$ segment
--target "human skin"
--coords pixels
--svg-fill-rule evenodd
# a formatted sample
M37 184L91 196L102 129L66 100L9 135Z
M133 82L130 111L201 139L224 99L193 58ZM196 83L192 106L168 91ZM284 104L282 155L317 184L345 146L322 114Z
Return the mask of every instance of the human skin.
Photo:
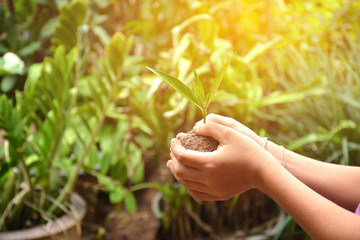
M353 213L360 200L360 167L341 166L317 161L286 150L285 154L287 159L286 168L281 165L284 156L282 148L270 142L268 152L262 148L264 140L245 126L232 119L216 115L208 115L206 125L197 124L194 130L198 134L213 137L219 141L220 145L216 151L208 153L203 153L184 149L176 138L172 141L171 152L171 159L167 164L173 174L180 182L186 186L190 193L195 199L207 201L225 200L252 188L256 188L265 193L275 201L297 221L300 226L314 239L360 239L360 217Z

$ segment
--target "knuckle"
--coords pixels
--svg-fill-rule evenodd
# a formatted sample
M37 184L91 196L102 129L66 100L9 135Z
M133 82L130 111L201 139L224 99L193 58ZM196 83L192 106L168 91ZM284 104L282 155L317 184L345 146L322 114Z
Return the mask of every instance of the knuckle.
M183 152L179 152L177 158L178 162L182 164L185 162L185 157Z
M218 171L217 166L216 166L213 164L206 164L204 171L206 172L208 176L213 176L207 179L211 180L210 181L215 179L216 173L218 173Z
M199 195L195 194L193 194L193 198L197 200L202 201L202 199Z
M179 178L183 179L185 176L184 177L184 172L179 169L178 170L176 173Z
M199 195L192 191L189 191L190 195L195 199L201 201L201 197Z
M176 156L178 161L181 161L183 157L183 154L180 150L178 153L177 151L177 156Z

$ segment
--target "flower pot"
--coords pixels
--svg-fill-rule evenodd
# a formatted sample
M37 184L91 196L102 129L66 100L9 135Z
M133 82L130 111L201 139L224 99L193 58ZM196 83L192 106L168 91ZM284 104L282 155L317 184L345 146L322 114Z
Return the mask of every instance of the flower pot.
M80 195L73 193L70 199L71 201L71 214L64 215L55 220L43 225L38 226L27 229L20 230L0 233L0 240L52 240L81 240L81 222L85 215L86 211L86 203Z

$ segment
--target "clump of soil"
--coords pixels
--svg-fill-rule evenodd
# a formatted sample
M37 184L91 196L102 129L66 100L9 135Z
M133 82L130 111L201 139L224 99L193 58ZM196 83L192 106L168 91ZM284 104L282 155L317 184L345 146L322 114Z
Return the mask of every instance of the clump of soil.
M201 136L192 131L189 132L185 134L181 135L180 135L179 139L184 148L197 151L204 152L211 152L216 150L219 144L220 143L216 140L210 137L206 136Z

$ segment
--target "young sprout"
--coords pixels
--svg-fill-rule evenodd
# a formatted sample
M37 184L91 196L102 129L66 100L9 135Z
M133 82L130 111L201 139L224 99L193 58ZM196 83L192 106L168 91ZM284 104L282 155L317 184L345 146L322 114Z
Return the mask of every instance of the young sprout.
M198 107L202 111L203 119L204 123L206 123L207 110L210 103L224 76L227 68L228 64L229 65L231 58L222 68L217 76L216 76L215 80L211 83L209 91L206 95L202 84L195 70L194 72L195 80L193 83L193 91L185 84L180 80L165 73L148 67L147 68L168 84L187 99Z

